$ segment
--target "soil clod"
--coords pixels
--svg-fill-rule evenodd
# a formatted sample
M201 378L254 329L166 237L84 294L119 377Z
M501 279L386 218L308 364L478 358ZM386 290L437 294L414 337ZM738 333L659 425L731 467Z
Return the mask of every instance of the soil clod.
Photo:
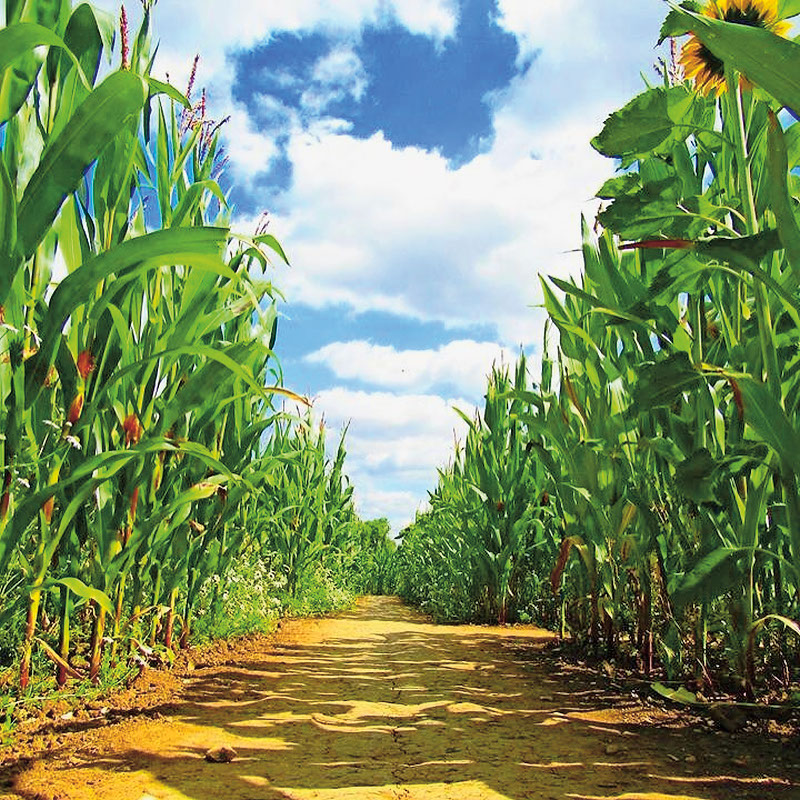
M229 763L235 760L238 755L235 749L231 747L223 746L211 748L205 752L205 760L214 763Z

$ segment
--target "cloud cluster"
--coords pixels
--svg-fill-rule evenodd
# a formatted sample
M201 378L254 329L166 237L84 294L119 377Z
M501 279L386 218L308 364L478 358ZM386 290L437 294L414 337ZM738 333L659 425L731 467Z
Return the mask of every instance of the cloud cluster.
M359 513L365 518L387 516L396 532L413 520L414 514L435 484L435 469L451 460L454 440L463 438L466 426L453 410L455 406L470 415L474 413L474 405L464 398L448 399L436 394L400 394L377 391L355 391L339 387L320 392L313 400L315 415L324 419L327 426L337 432L349 426L347 436L347 470L355 488L354 496Z
M513 366L518 355L516 351L499 347L496 343L465 340L454 340L435 349L419 350L401 350L391 346L375 344L363 340L331 343L305 356L307 362L327 367L338 381L355 381L367 385L405 392L425 392L446 387L466 397L478 398L485 389L487 379L492 367Z
M364 141L343 133L300 133L292 137L288 150L293 167L293 184L281 201L287 212L274 215L275 230L288 245L294 268L279 279L289 295L315 306L344 304L358 311L379 309L460 327L476 322L496 326L500 340L509 345L532 342L540 336L539 324L527 307L539 301L538 272L563 274L578 267L574 249L579 246L580 210L608 172L609 165L587 147L577 147L574 139L542 136L521 149L510 139L499 140L494 150L453 171L439 154L412 148L397 149L379 133Z
M409 30L441 41L454 33L457 17L455 0L335 0L294 0L278 3L271 0L227 0L223 6L216 0L170 0L158 4L154 10L158 30L167 52L158 59L163 66L165 58L170 61L191 60L195 53L201 53L210 75L224 69L226 54L263 42L276 32L317 31L356 34L367 25L376 25L396 22ZM110 11L119 12L120 0L96 0L95 5Z
M315 114L323 114L330 105L348 96L358 100L362 97L368 83L368 79L364 66L352 47L339 45L317 61L312 72L312 84L301 94L301 103L304 109Z

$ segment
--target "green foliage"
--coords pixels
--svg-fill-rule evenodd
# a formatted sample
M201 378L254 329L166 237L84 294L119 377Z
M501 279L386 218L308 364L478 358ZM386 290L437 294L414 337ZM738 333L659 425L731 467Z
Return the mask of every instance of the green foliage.
M559 337L555 358L544 352L541 386L497 390L498 374L490 377L485 416L471 423L466 446L441 473L430 507L404 534L397 558L403 595L444 619L530 618L613 654L632 652L645 673L658 669L671 681L693 670L699 682L707 681L713 662L724 656L730 678L752 695L760 672L797 659L796 620L800 614L800 463L800 321L797 156L800 124L776 115L781 105L798 109L798 44L752 26L723 22L698 14L696 4L685 3L670 12L662 37L692 31L727 67L726 91L719 98L702 96L664 71L664 86L648 89L610 117L592 143L598 151L617 160L622 172L600 188L599 237L583 222L584 274L577 280L543 279L544 305ZM785 630L768 641L759 635L775 619ZM782 3L782 14L797 15L796 3ZM488 613L501 607L507 597L510 615ZM758 89L741 88L742 72ZM502 509L510 524L491 511Z
M195 641L201 641L239 636L255 632L269 632L273 630L282 610L281 596L285 589L285 579L270 563L252 553L243 553L241 557L232 563L224 575L214 574L203 586L198 596L197 606L198 610L194 626L193 637Z
M396 573L395 556L397 545L390 535L390 525L386 518L356 522L350 535L348 544L342 555L342 568L345 578L345 585L356 594L386 595L395 594Z
M129 671L145 653L170 659L192 636L231 635L271 625L280 610L318 612L350 602L341 567L345 559L360 557L349 537L359 526L344 471L344 441L330 459L322 432L313 432L309 421L278 410L276 399L305 402L283 386L275 352L277 295L266 277L273 258L287 258L276 239L262 230L250 237L230 233L225 193L216 181L220 170L219 127L177 89L151 78L151 4L145 4L141 26L124 54L112 20L89 6L31 0L11 7L0 37L0 122L4 122L0 162L0 553L0 664L18 663L21 691L54 667L59 687L70 678L98 682ZM97 68L104 57L112 65L100 81Z
M473 419L462 415L469 427L464 449L457 451L452 465L440 471L439 485L430 497L431 512L418 516L416 523L404 532L398 557L403 575L399 588L404 597L419 605L439 620L470 619L503 623L516 619L519 609L518 597L525 562L541 544L542 521L549 513L539 500L545 470L532 457L528 444L531 404L511 393L522 395L527 391L526 360L521 356L512 382L505 369L495 368L490 377L483 414Z

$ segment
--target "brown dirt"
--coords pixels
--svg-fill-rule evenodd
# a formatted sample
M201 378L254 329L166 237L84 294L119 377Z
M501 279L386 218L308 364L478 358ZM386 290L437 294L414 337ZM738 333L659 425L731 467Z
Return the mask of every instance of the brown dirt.
M711 728L705 722L641 700L590 673L562 667L543 646L552 635L533 627L436 626L392 598L363 598L354 610L329 619L288 622L274 640L258 637L194 655L202 661L182 677L147 672L132 689L103 708L90 708L19 734L15 749L0 755L0 778L14 793L0 797L30 800L180 800L345 800L371 798L387 800L533 798L545 800L759 800L800 798L800 769L797 740L763 726L731 735ZM237 756L229 763L211 763L204 758L210 748L234 748Z

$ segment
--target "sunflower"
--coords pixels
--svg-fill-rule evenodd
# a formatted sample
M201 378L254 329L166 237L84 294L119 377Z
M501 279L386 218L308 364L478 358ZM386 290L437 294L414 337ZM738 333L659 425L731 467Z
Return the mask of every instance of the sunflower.
M710 0L702 13L707 16L727 22L763 28L777 35L784 35L790 27L788 23L779 18L777 0ZM683 69L685 77L692 80L697 91L706 95L713 93L718 96L726 90L725 69L724 62L712 53L695 34L690 34L689 40L683 45L680 58L680 64Z

